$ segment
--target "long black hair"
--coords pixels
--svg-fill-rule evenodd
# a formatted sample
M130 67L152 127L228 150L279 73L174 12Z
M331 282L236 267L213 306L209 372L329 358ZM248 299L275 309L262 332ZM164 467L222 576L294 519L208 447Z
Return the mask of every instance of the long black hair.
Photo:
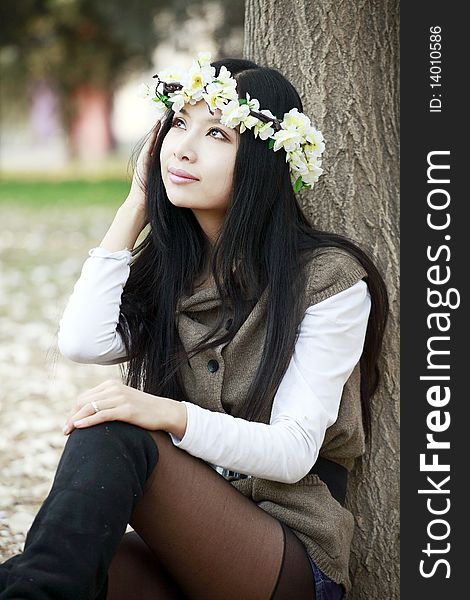
M145 184L148 201L149 233L132 252L130 274L123 291L118 329L125 343L128 353L126 384L152 394L191 401L178 373L181 365L196 353L231 340L268 285L266 340L261 361L240 416L255 421L272 401L292 356L302 315L302 290L305 284L303 266L314 249L336 247L345 249L359 261L368 273L366 280L371 296L372 305L361 360L361 399L366 440L370 438L370 400L379 383L378 361L389 308L385 283L371 259L352 240L337 234L316 230L303 213L293 190L284 150L275 152L267 148L267 143L249 132L240 135L234 168L232 188L225 217L217 240L211 245L190 208L174 206L168 199L160 171L160 151L163 139L171 127L174 113L170 108L163 119ZM238 95L244 98L247 92L280 119L294 106L303 112L301 99L292 84L278 71L247 60L229 58L211 63L218 73L223 64L237 81ZM190 293L195 280L204 270L207 264L221 299L218 323L189 353L185 352L178 335L176 309L181 293ZM230 313L232 324L228 331L224 325Z

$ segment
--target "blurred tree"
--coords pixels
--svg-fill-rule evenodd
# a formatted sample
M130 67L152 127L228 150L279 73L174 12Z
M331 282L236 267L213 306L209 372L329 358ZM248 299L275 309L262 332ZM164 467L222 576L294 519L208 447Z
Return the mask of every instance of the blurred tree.
M83 119L88 115L88 131L96 131L101 128L108 145L113 145L109 123L113 91L125 82L131 72L149 69L152 65L152 53L159 42L172 38L175 31L196 16L207 16L208 11L217 12L218 21L214 31L214 42L219 52L224 52L233 32L241 31L243 27L244 0L222 0L203 2L199 0L176 0L170 3L163 0L41 0L16 0L14 10L6 3L0 3L0 21L2 25L2 36L0 40L0 66L2 73L3 96L27 99L34 90L34 82L47 81L54 87L59 97L65 129L70 135L72 153L80 153L80 137L84 135ZM193 40L188 35L185 39L179 39L179 49L185 50L185 40L190 44ZM171 18L160 19L164 13Z

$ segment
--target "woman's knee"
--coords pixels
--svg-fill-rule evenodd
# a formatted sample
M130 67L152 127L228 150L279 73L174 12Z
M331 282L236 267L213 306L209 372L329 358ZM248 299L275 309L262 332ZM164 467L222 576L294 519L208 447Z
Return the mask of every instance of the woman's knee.
M79 435L93 435L95 434L112 436L121 435L128 436L141 434L148 431L134 424L128 422L117 420L112 421L106 421L85 427L81 427L73 429L68 438Z
M158 462L159 456L158 438L154 437L148 430L134 424L122 421L108 421L91 426L74 429L70 434L64 451L77 447L81 450L95 450L96 454L116 449L118 453L124 460L129 459L135 464L147 464L147 479Z

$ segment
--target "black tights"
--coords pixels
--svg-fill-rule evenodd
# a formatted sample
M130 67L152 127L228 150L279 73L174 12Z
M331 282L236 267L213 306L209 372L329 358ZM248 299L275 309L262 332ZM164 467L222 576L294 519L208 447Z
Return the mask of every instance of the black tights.
M304 546L289 528L271 516L242 494L205 462L174 446L168 434L161 431L150 432L159 450L159 461L144 487L144 493L132 515L130 523L134 530L124 535L109 570L108 600L154 600L172 600L184 598L202 600L290 600L294 597L298 600L315 600L313 574Z
M16 598L95 600L173 600L315 600L313 573L304 545L291 530L242 494L205 462L174 446L169 435L163 431L148 431L127 423L115 421L73 431L69 436L59 463L52 487L28 532L23 553L0 565L0 600ZM124 534L128 522L135 531Z

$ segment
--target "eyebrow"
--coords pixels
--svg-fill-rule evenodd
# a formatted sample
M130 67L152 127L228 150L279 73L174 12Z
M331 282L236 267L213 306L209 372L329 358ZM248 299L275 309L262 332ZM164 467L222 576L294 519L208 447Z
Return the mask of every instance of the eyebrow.
M220 119L216 117L213 117L205 119L206 122L215 122L220 124ZM182 107L179 112L182 114L189 116L190 116L187 110Z

